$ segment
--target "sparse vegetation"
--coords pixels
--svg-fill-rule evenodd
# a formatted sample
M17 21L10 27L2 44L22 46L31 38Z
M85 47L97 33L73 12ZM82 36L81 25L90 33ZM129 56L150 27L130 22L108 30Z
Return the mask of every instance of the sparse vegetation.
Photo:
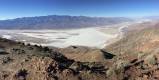
M2 59L2 64L6 64L13 61L14 60L9 57L5 57L3 58Z
M20 69L15 76L16 79L21 80L26 80L27 75L28 73L26 69Z
M145 59L145 60L148 64L153 65L157 64L157 59L155 55L153 54L148 55Z

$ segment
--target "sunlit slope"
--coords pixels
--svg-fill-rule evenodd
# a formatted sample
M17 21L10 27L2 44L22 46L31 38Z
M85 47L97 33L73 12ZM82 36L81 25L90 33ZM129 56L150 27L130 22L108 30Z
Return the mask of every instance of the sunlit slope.
M105 48L106 49L111 52L113 53L120 54L127 53L129 54L134 53L132 54L137 53L147 53L152 52L158 50L159 46L159 30L158 26L159 28L158 24L150 25L146 26L148 25L139 24L143 26L139 27L141 26L138 26L140 29L137 29L137 25L136 27L133 27L136 29L133 29L126 33L124 37L120 40L110 45Z

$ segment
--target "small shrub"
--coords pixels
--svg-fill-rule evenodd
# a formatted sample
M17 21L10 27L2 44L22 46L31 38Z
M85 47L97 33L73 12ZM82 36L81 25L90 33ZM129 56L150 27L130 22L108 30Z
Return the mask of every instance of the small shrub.
M4 57L2 61L2 64L5 64L13 61L14 60L9 57Z
M115 74L115 69L116 68L112 67L108 69L106 73L107 76L111 76L111 75Z
M21 80L26 80L26 78L28 74L27 70L25 69L20 69L16 75L15 76L16 79Z
M139 52L138 55L138 59L139 59L143 58L146 54L147 53Z
M116 65L116 69L122 69L130 64L128 61L126 61L120 60L116 62L117 64Z
M145 58L145 60L146 62L151 65L155 65L157 63L157 59L155 55L153 54L149 55Z

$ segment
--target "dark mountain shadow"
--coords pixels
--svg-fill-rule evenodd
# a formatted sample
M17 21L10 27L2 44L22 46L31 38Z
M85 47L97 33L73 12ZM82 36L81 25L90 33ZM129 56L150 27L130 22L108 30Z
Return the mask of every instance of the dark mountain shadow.
M105 59L112 59L115 55L107 52L103 50L100 51L104 54Z

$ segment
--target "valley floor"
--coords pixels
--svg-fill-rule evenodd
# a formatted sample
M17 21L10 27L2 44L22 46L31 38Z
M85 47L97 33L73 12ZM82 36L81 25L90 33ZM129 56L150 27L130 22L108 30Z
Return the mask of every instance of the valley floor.
M58 47L61 48L67 47L72 45L81 46L85 46L98 48L102 48L111 43L119 39L123 33L127 28L130 25L135 23L132 22L128 23L127 21L126 23L122 23L113 25L98 27L83 28L79 29L59 30L0 30L0 37L9 39L17 41L21 41L25 43L38 44L44 46Z
M102 48L106 45L103 44L107 43L105 42L113 38L117 37L118 33L119 33L117 29L113 28L108 28L104 27L106 28L86 28L82 29L68 30L0 30L0 35L1 37L13 40L27 42L25 43L39 44L45 46L51 46L63 48L63 47L67 47L71 45L86 46L93 47Z

